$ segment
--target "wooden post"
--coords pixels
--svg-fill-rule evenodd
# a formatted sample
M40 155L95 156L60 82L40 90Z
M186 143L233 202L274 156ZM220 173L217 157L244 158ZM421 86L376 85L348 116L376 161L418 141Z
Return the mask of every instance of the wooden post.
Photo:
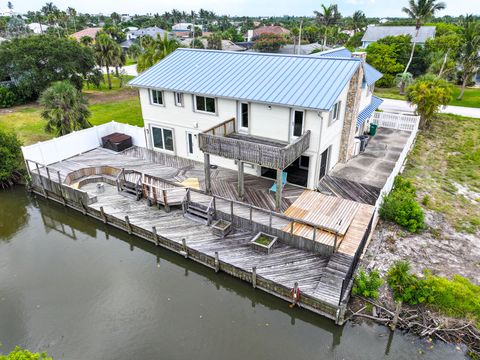
M215 219L217 215L216 210L216 199L214 195L213 197L213 203L214 215Z
M313 241L317 240L316 239L316 230L317 230L315 226L313 229Z
M37 172L40 182L44 196L45 197L47 198L48 197L46 192L42 177L40 173L39 167L37 162L35 162Z
M206 153L204 155L204 162L205 182L205 190L207 194L210 194L211 192L211 187L210 168L210 154Z
M51 181L50 172L49 168L47 166L46 168L47 176L50 181Z
M337 247L337 241L338 233L335 233L334 244L334 252L336 251Z
M294 228L294 224L293 220L290 224L290 236L293 237Z
M292 306L293 306L298 303L298 282L295 282L294 284L292 300Z
M256 281L257 283L256 274L256 270L257 270L256 266L253 266L252 269L252 284L253 288L256 288Z
M230 203L230 208L231 220L233 223L233 213L234 215L233 206L233 199Z
M281 211L282 195L282 171L281 169L277 169L277 173L276 180L277 184L276 189L276 201L275 206L276 204L276 210L280 212Z
M107 224L107 218L105 214L103 206L101 206L100 209L101 215L104 223Z
M126 226L127 226L127 230L129 234L132 234L132 229L129 219L129 218L126 214L125 218Z
M249 218L250 222L252 222L253 214L253 209L252 205L249 205Z
M269 214L269 222L270 232L272 228L272 211L270 211Z
M63 205L66 206L66 203L65 198L63 192L63 187L61 179L61 175L60 171L57 171L57 175L60 191L62 199Z
M154 235L155 244L158 246L159 246L159 238L157 232L156 226L152 226L152 232Z
M186 239L184 238L182 238L183 249L185 258L188 258L188 249L186 243Z
M396 305L394 317L391 324L390 323L390 328L393 332L394 331L397 325L400 312L402 307L402 302L397 300Z
M80 199L80 203L82 208L82 211L83 215L87 215L86 207L85 206L82 199Z
M166 190L163 189L162 191L162 195L164 204L164 208L166 212L169 212L170 210L168 203L168 199L167 195Z
M217 251L215 253L215 272L218 272L220 268L219 257L219 255Z
M244 196L244 165L243 161L238 160L237 165L238 163L238 195L240 200L243 200Z

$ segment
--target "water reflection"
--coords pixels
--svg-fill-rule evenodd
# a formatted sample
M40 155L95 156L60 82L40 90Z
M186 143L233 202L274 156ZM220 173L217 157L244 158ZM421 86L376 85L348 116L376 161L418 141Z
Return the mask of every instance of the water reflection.
M12 189L4 190L0 190L1 194L0 209L0 241L8 241L28 223L29 217L27 210L27 206L29 201L27 196L15 196L21 191L23 192L24 187L17 186Z
M9 244L0 244L0 340L4 345L1 350L6 352L18 344L37 350L46 350L57 359L101 359L129 360L134 358L215 359L282 359L294 357L298 359L463 359L452 348L440 345L425 355L418 356L418 348L423 346L421 341L375 325L355 325L335 326L333 322L298 308L290 309L287 303L253 288L247 283L210 269L57 204L40 199L31 201L23 192L17 192L11 211L27 214L22 234L14 231ZM8 196L0 192L0 209ZM2 238L5 221L0 216Z

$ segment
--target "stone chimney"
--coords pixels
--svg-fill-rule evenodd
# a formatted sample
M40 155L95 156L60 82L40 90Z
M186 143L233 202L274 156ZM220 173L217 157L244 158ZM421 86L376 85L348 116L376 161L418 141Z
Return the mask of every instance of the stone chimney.
M354 148L354 138L356 130L356 123L358 115L361 95L361 89L364 71L363 70L363 66L359 66L359 67L351 79L349 85L346 102L346 106L342 131L340 147L339 162L346 163L353 156Z

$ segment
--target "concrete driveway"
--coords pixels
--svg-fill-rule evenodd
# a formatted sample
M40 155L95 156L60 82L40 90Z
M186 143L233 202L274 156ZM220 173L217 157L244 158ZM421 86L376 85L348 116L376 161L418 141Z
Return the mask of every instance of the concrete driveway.
M382 99L385 101L380 105L380 109L387 112L412 114L415 110L415 107L410 106L410 104L406 101L400 100L386 99ZM480 108L463 107L455 106L446 106L439 111L442 113L447 113L464 116L476 118L480 118Z

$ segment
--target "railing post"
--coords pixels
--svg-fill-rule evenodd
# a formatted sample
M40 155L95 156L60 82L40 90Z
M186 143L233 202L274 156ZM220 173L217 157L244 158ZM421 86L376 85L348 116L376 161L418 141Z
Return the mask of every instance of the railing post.
M107 222L107 218L105 213L104 210L103 206L101 206L100 209L101 214L103 222L106 224Z
M249 221L252 222L253 214L253 208L251 204L249 204Z
M230 208L231 220L233 223L233 216L234 212L233 207L233 200L231 200L230 203Z
M316 227L314 227L313 230L313 241L316 241Z
M335 233L334 242L334 253L337 249L337 241L338 233Z

